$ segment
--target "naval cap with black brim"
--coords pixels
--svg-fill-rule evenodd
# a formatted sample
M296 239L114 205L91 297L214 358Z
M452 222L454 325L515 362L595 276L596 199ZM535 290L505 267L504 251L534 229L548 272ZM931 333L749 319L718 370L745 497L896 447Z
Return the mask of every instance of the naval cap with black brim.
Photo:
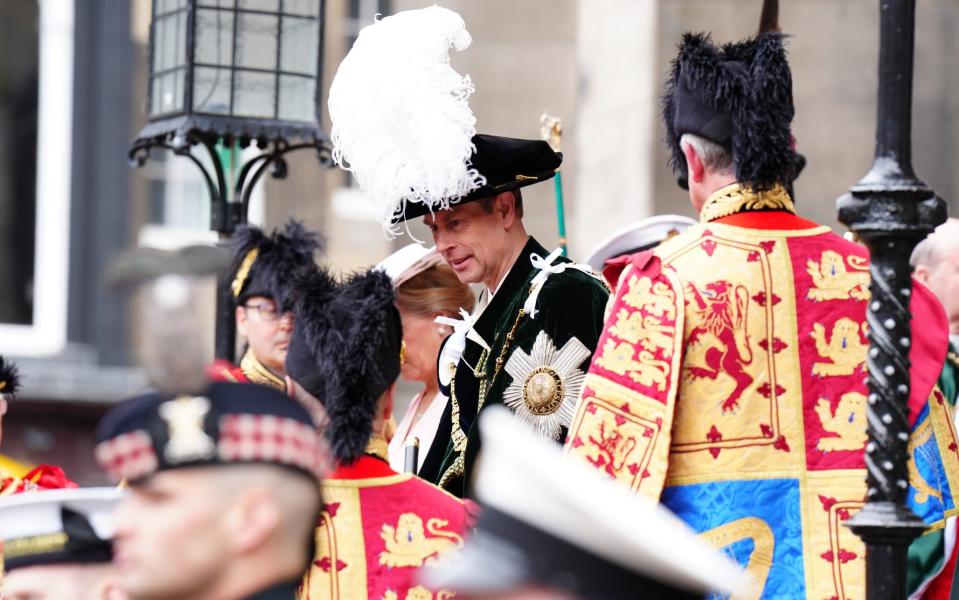
M107 413L97 427L96 459L114 479L135 483L161 471L183 468L249 464L267 464L292 469L318 480L324 467L326 447L307 410L295 400L278 391L263 385L244 383L214 382L200 395L176 395L154 392L128 400Z
M111 562L113 529L111 513L123 494L118 488L112 487L43 490L9 496L0 500L0 545L3 551L3 570L8 571L30 566L60 564L95 563Z
M595 271L602 272L603 268L607 261L618 257L648 250L657 246L662 242L696 224L696 221L686 216L669 214L653 216L642 220L616 231L592 248L587 255L585 263L590 265Z
M474 169L485 179L484 183L465 196L449 200L450 209L469 202L496 196L500 193L521 188L551 179L562 162L562 154L553 150L544 140L530 140L483 134L477 134L471 139L475 148L469 162L469 168ZM402 212L394 215L394 224L433 213L428 204L408 202Z
M632 495L629 489L572 457L562 455L562 450L523 427L506 409L492 407L480 417L483 451L474 487L483 510L475 533L458 555L434 570L423 571L424 584L468 595L495 594L531 586L546 586L581 598L605 600L633 597L650 598L701 598L708 593L742 593L751 588L748 580L739 566L700 538L667 509L648 498Z

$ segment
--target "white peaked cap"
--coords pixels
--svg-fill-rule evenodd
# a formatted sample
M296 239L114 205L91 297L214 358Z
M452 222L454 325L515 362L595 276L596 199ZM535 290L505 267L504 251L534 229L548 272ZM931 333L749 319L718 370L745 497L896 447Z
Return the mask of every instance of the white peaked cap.
M392 281L395 289L410 279L436 265L443 263L442 257L436 252L435 247L427 247L418 243L412 243L401 248L379 262L375 268L385 273Z
M476 494L483 508L476 536L467 542L461 554L435 572L426 574L428 584L465 593L511 589L529 583L550 583L523 574L523 540L509 539L522 533L490 536L484 532L484 516L491 510L505 514L521 524L557 540L557 553L573 546L589 559L576 564L602 564L626 574L626 580L646 581L691 594L740 593L750 588L746 575L735 562L703 540L669 510L652 500L632 494L628 488L572 457L564 456L560 447L532 433L503 408L493 406L480 417L482 448L475 484ZM563 580L589 580L590 572L560 575ZM551 564L553 556L539 557L544 563ZM572 585L582 591L588 591L581 582ZM638 588L635 597L648 597ZM490 576L489 568L497 568L497 575ZM551 551L541 544L540 554Z
M679 215L668 214L649 217L619 230L613 233L591 249L587 255L586 263L598 272L601 272L606 261L623 255L652 247L660 243L669 237L671 233L680 233L696 223L694 219Z
M328 102L332 125L333 156L338 165L352 172L362 190L375 202L387 233L396 233L395 218L403 214L407 202L423 203L432 210L449 208L449 200L465 196L485 181L469 164L473 149L472 137L475 133L475 118L467 101L474 88L471 79L456 72L449 64L449 49L463 50L472 43L461 15L444 8L433 6L427 8L405 11L381 19L362 29L352 48L340 65L332 81Z
M64 546L71 532L64 522L64 509L78 513L97 537L107 543L113 538L114 530L112 512L125 493L117 487L94 487L42 490L13 495L0 499L0 540L8 553L17 546L17 542L25 542L29 551L6 557L7 569L12 568L17 563L81 562L85 560L83 548ZM64 535L59 542L50 537ZM42 545L30 542L44 539ZM101 560L110 560L106 555Z

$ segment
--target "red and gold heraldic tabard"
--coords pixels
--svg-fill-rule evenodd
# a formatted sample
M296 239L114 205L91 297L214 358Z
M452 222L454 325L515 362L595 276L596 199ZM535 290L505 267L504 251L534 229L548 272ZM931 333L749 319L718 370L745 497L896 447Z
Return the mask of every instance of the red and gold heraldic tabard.
M313 565L303 580L298 596L299 600L353 599L402 600L437 600L455 597L450 591L428 589L417 582L417 572L434 564L444 555L461 547L471 522L469 504L410 474L396 474L380 459L364 455L352 466L339 469L323 482L324 505L316 532L316 554Z
M867 250L789 213L776 213L798 227L783 228L770 213L752 213L752 223L767 221L767 227L745 227L716 222L702 223L669 240L655 250L630 257L610 267L619 280L566 444L568 451L648 497L657 498L691 526L744 565L760 585L754 598L864 598L864 546L842 523L864 503L867 389L864 385L869 284ZM942 363L936 356L942 308L918 285L912 299L913 323L911 422L909 504L933 529L945 529L945 520L957 513L952 490L959 490L959 455L950 411L931 394Z

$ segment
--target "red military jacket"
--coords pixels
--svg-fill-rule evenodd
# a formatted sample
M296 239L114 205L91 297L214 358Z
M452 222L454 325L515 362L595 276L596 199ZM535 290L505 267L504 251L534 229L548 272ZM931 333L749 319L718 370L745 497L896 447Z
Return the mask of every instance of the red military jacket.
M382 459L364 455L351 466L341 466L323 481L324 504L316 533L316 555L313 565L302 582L298 596L300 600L352 599L427 600L450 598L453 594L444 590L430 590L416 583L416 575L421 568L431 566L440 556L461 547L470 522L470 504L413 475L395 473Z

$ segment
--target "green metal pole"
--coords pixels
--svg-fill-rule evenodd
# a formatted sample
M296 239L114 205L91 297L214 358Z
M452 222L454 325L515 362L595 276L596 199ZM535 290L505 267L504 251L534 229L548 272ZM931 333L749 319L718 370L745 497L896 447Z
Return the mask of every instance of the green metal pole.
M556 201L556 209L559 239L559 244L562 250L562 254L564 257L568 255L567 250L567 242L565 221L564 202L562 179L561 171L557 171L554 180L554 185Z

